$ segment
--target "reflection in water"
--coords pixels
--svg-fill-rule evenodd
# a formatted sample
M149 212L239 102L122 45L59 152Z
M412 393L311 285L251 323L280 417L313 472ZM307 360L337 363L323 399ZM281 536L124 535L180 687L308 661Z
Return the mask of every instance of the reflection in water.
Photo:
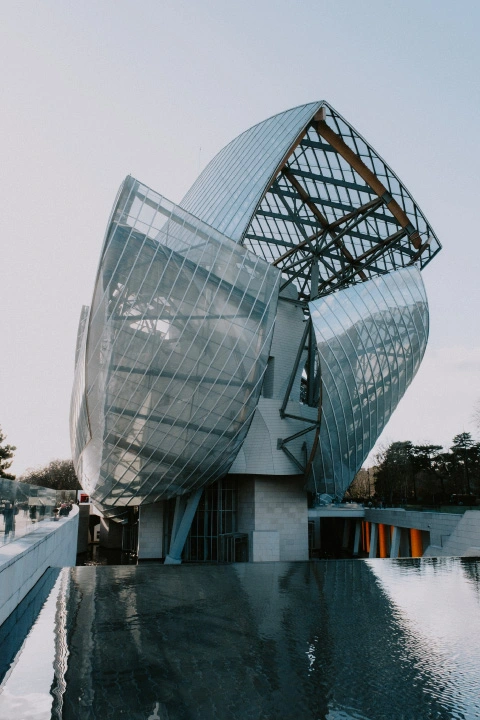
M376 720L471 719L480 717L475 679L480 668L480 653L475 642L480 630L479 605L479 566L475 560L389 560L246 564L223 566L161 566L79 567L63 571L0 690L0 717L90 720L117 718L174 720L255 719Z
M426 684L434 697L455 716L462 717L454 714L461 707L465 717L480 717L480 699L478 695L478 688L480 665L480 645L471 639L480 637L480 600L478 592L479 562L450 558L431 558L406 564L396 561L384 564L367 561L392 603L393 611L404 634L407 645L420 657Z
M52 706L53 698L51 692L57 682L57 667L56 660L62 641L62 630L65 626L66 616L59 617L57 609L62 597L67 591L69 580L69 570L54 571L58 576L56 581L26 639L6 674L0 687L0 718L31 720L46 720L59 715L52 715ZM39 582L44 581L45 574Z
M60 570L56 568L49 568L42 576L36 584L14 611L0 627L0 682L8 672L15 658L38 616L58 577Z

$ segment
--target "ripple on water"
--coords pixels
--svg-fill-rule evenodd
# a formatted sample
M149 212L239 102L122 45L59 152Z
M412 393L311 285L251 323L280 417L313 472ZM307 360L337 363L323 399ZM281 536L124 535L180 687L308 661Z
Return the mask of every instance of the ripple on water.
M337 561L298 563L244 564L224 566L128 566L78 567L62 572L2 683L0 698L0 718L106 720L110 718L188 720L280 720L440 720L480 718L478 683L480 656L476 640L480 630L478 567L476 561L449 560L445 561Z

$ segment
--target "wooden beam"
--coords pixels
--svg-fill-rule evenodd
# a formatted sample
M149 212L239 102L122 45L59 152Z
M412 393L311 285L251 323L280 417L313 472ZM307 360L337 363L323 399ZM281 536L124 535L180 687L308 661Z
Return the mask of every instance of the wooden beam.
M383 201L402 228L406 229L409 238L415 248L420 250L421 242L419 232L412 224L405 212L396 201L392 197L387 189L379 179L366 165L363 161L326 122L323 118L314 121L314 125L318 134L330 144L362 178ZM324 113L317 113L317 117L321 118L324 117Z

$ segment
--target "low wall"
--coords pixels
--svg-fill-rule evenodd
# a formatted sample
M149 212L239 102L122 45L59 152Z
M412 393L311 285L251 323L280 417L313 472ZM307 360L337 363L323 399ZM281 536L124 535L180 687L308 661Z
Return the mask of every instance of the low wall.
M430 556L442 555L450 537L457 527L462 518L462 515L445 513L416 511L393 508L391 509L365 509L365 520L371 523L389 525L400 528L416 529L428 534L429 540L429 546L425 549L424 556ZM478 515L480 521L480 511Z
M59 567L74 566L76 561L78 524L78 507L74 505L69 516L55 521L46 520L39 524L38 528L26 535L7 544L0 548L0 625L6 620L49 567Z
M460 517L459 521L454 530L441 548L432 545L425 554L432 556L480 557L480 511L475 510L471 511L467 511Z

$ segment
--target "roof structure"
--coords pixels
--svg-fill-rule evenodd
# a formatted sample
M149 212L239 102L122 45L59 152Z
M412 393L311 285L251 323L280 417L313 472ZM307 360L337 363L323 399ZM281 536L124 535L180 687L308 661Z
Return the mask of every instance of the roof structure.
M280 269L283 276L282 288L293 282L299 291L299 299L304 302L395 269L416 265L422 270L438 252L441 246L433 230L411 195L392 170L360 134L325 101L298 107L279 114L247 130L218 153L201 174L180 205Z

